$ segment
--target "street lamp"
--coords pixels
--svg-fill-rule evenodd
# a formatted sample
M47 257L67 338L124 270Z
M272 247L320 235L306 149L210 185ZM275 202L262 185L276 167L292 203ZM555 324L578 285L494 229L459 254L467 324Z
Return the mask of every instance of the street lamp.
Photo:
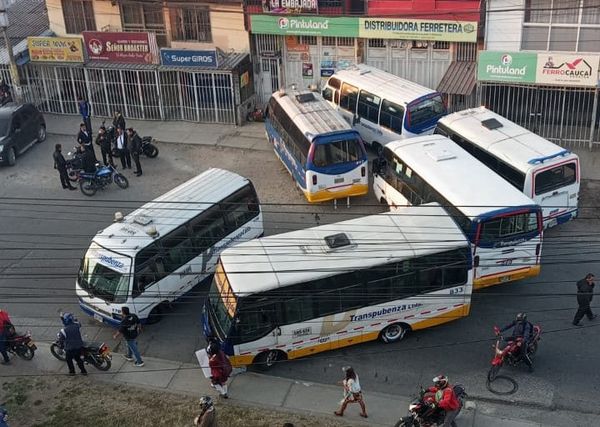
M0 27L2 30L9 60L9 66L11 76L13 93L16 102L20 103L22 94L21 89L19 72L14 57L12 44L7 32L9 24L7 9L8 0L0 0Z

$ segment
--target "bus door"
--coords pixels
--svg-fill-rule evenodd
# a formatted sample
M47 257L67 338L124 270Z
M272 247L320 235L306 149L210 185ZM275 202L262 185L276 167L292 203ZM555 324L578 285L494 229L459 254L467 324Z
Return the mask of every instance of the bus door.
M132 292L133 304L138 317L142 319L147 317L154 307L163 301L163 297L160 284L166 275L162 257L160 255L156 244L153 244L140 251L136 257L134 273L132 284Z
M367 142L371 144L375 142L383 143L383 132L379 125L379 112L381 104L381 98L364 90L361 90L358 99L357 116L355 120L355 128Z

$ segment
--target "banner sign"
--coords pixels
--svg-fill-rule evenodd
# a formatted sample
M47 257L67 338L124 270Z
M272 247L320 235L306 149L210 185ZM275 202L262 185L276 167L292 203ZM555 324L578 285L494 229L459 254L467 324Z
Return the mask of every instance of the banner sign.
M257 34L296 35L332 36L345 37L358 37L358 18L334 18L318 16L291 16L251 15L251 29L252 33Z
M86 31L82 32L89 60L123 63L139 63L152 64L157 62L158 50L154 33L130 32L91 32Z
M359 18L359 37L364 38L395 39L436 41L461 42L471 42L475 43L477 40L477 21L471 21L466 22L456 21L430 20L384 18Z
M538 59L536 71L536 83L543 84L558 84L568 86L585 86L594 87L598 85L598 70L600 59L598 56L579 55L575 54L567 55L559 54L546 53L542 54L538 54Z
M161 49L160 52L161 62L163 65L178 66L211 68L218 68L218 60L216 50L194 50L172 49Z
M554 85L596 87L598 83L598 72L600 60L599 56L580 55L574 54L569 55L548 53L506 52L481 51L479 55L477 76L479 81L513 82L522 83L533 83L543 85Z
M262 5L264 13L285 14L314 13L318 12L318 0L262 0Z
M81 38L75 37L28 37L27 40L30 60L38 62L66 62L83 63L84 59L82 42Z
M488 81L526 83L535 83L536 77L537 54L533 53L519 52L507 52L479 51L479 55L477 71L477 77L479 81Z

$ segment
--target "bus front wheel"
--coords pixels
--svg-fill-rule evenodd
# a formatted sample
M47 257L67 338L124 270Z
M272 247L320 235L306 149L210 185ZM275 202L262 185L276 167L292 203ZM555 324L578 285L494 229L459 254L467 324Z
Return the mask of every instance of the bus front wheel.
M270 350L259 353L254 359L253 364L258 369L262 371L266 371L268 370L278 362L276 361L282 360L286 358L285 354L280 351L276 350Z
M162 318L163 312L163 304L159 304L152 310L148 316L146 323L149 324L155 324L159 322Z
M383 329L380 335L381 340L385 343L392 343L397 342L403 339L409 329L407 325L399 324L400 323L395 323L390 325Z

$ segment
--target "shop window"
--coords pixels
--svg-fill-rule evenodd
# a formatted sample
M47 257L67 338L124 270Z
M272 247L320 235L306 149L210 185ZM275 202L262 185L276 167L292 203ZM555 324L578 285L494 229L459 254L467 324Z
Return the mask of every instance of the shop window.
M450 42L442 41L434 41L436 42L432 42L432 45L433 49L438 50L449 50L450 48Z
M78 34L84 31L96 31L96 25L92 0L62 0L62 8L66 33L73 34Z
M334 37L323 37L322 40L322 45L325 46L336 46L336 38Z
M300 36L299 39L299 44L313 45L317 45L317 37L315 36Z
M368 46L371 48L382 48L386 47L385 40L383 39L369 39L368 42Z
M337 40L337 45L340 46L352 47L355 43L355 39L351 37L338 37Z

